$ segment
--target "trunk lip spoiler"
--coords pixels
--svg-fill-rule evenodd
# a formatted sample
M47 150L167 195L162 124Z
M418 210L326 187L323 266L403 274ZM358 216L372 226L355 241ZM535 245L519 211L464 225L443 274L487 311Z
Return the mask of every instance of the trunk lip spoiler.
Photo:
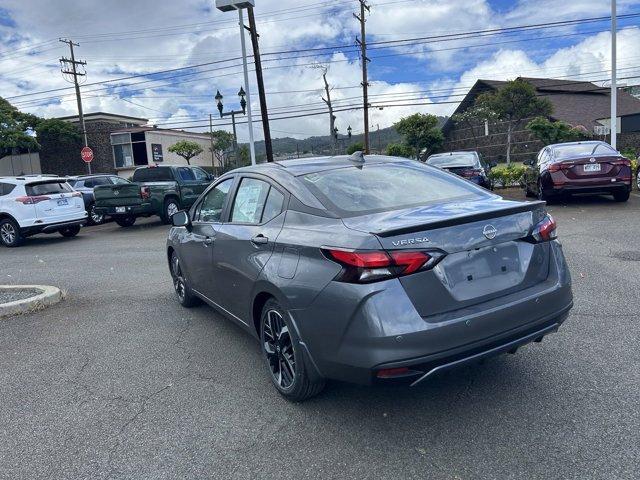
M488 220L494 218L502 216L533 211L537 208L546 206L546 202L542 201L533 201L514 206L481 212L462 215L443 220L438 220L426 223L380 231L380 232L371 231L370 233L379 237L384 238L421 231L450 227L467 223L471 220L476 221Z

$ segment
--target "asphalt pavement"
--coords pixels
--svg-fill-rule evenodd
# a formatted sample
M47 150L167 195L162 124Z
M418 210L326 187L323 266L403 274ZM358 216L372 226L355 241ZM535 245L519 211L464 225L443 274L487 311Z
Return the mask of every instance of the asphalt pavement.
M303 404L289 404L272 388L255 341L208 306L184 310L174 298L164 252L167 227L150 218L127 230L111 224L83 229L78 238L66 239L58 235L33 237L20 249L0 248L0 284L50 284L62 288L68 297L62 303L37 313L0 320L0 479L27 479L322 478L392 479L640 479L640 313L640 198L636 191L628 203L618 204L606 197L579 198L551 207L574 279L575 308L560 332L512 354L441 376L416 388L366 387L331 382L321 395Z

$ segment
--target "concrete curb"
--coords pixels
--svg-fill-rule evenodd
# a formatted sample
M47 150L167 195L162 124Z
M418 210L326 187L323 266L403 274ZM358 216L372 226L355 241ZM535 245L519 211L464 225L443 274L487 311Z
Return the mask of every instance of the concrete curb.
M40 310L60 302L63 298L63 294L59 288L51 286L37 285L0 285L0 291L28 289L37 290L40 292L34 296L24 299L0 304L0 319L6 317Z

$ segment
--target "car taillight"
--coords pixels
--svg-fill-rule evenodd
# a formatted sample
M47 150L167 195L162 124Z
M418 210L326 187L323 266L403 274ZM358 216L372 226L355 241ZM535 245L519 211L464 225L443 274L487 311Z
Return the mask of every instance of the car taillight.
M612 165L617 166L625 166L630 167L631 165L631 161L625 158L623 159L622 159L611 162Z
M557 238L557 225L555 219L551 215L547 214L541 222L540 222L533 228L531 233L527 239L533 243L539 243L548 241L553 240Z
M16 201L25 205L31 205L39 203L43 201L51 200L50 199L50 197L44 195L40 195L38 196L24 196L16 197L15 200Z
M437 251L424 252L420 251L349 251L333 249L322 250L328 258L335 261L343 266L342 272L337 276L335 280L351 283L368 283L380 280L401 276L432 268L444 257L444 253Z
M548 167L548 171L551 172L557 172L561 170L567 170L574 166L573 164L565 163L553 163Z
M142 199L146 199L150 198L150 190L148 186L144 186L140 188L140 195Z
M80 192L74 192L70 195L73 197L82 197L82 193Z

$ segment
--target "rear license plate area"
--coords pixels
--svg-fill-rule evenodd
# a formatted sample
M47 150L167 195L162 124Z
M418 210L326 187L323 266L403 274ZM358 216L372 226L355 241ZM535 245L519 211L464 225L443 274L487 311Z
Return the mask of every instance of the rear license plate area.
M584 172L589 172L587 173L596 172L600 172L601 170L601 165L597 163L593 164L586 164L583 166Z
M57 206L67 206L68 204L68 200L63 198L64 199L58 199L57 202Z
M115 212L118 213L126 213L126 207L115 207Z

